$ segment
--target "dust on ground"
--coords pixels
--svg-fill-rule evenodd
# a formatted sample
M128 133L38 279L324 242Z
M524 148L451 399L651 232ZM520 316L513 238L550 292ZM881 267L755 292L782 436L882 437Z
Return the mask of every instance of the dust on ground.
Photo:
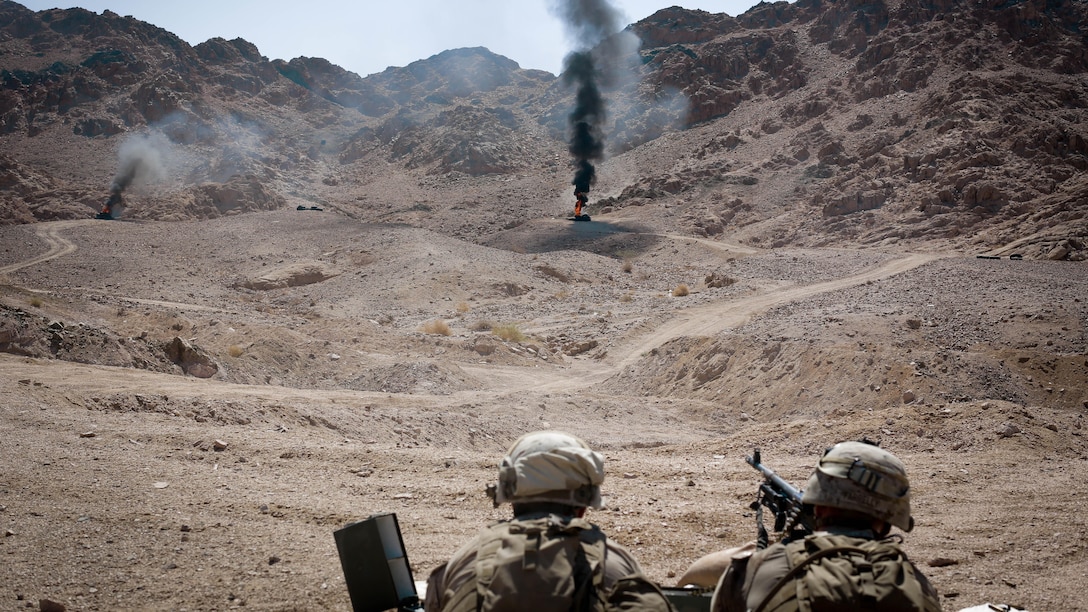
M0 469L0 607L24 610L47 598L74 610L351 609L331 532L379 511L398 513L414 575L421 580L485 523L507 516L483 495L506 446L526 431L553 427L579 435L606 455L606 508L590 515L609 535L632 550L652 579L669 585L695 558L752 538L755 523L749 508L759 476L742 459L754 446L785 479L802 486L820 450L835 441L869 435L905 460L913 482L916 530L906 536L906 549L936 585L948 610L993 600L1036 610L1086 609L1080 587L1088 577L1088 555L1077 539L1085 529L1088 389L1088 269L1081 263L976 259L968 254L819 249L762 251L723 241L676 236L616 220L606 227L547 219L497 236L493 246L474 245L410 227L352 222L332 215L278 211L203 222L121 223L71 221L0 228L1 343ZM303 260L322 263L320 279L258 290L245 284ZM176 337L216 366L215 375L199 379L162 352Z

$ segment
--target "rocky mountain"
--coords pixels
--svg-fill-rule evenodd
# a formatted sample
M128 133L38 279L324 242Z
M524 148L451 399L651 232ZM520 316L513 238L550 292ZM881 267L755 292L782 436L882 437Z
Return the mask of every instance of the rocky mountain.
M597 220L623 219L711 238L726 232L755 246L927 246L1055 258L1084 258L1088 235L1088 79L1088 42L1083 31L1088 4L1080 0L983 2L948 0L803 0L761 4L736 17L672 7L632 25L596 49L608 111L604 132L609 156L599 167L590 210ZM126 196L127 218L183 220L294 206L317 206L362 220L406 223L481 243L500 245L502 232L536 217L566 215L573 204L567 135L574 94L562 77L528 69L482 48L458 49L363 78L319 58L268 60L248 41L212 39L193 47L161 28L107 11L100 15L80 9L35 11L7 0L0 3L0 220L5 223L88 217L103 204L114 176L141 151L123 145L142 137L141 173Z

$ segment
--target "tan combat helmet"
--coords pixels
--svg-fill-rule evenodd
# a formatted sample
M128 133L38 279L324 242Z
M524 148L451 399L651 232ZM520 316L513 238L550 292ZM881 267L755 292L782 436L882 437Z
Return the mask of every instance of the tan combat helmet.
M562 432L541 431L524 435L510 448L500 465L498 483L494 491L495 505L506 503L549 502L565 504L578 507L601 508L600 484L604 481L604 457L593 450L581 439Z
M904 464L890 452L868 443L850 441L837 444L827 450L809 480L803 494L802 503L812 504L862 512L908 532L912 530L914 523L910 510L910 487Z

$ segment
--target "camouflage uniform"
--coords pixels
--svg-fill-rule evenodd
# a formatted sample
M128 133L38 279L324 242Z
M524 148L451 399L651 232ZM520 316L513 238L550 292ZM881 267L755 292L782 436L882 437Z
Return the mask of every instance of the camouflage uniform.
M738 557L727 569L719 581L712 601L711 612L744 612L757 609L770 596L774 596L763 609L769 612L776 611L798 610L795 585L787 585L777 593L770 592L789 573L791 566L786 544L778 543L752 554ZM923 574L910 563L910 568L922 592L914 595L914 599L923 603L920 610L937 611L941 609L938 594ZM857 545L877 538L873 531L833 527L814 533L811 537L843 536L847 540L837 539L837 543Z
M592 610L669 611L671 607L659 588L644 577L637 562L625 548L609 540L599 528L580 517L585 507L601 508L600 485L604 480L603 457L578 438L559 432L535 432L524 436L512 446L500 464L498 484L488 489L496 504L513 503L516 518L487 527L454 554L451 560L434 570L428 580L424 609L430 612L474 612L478 610L508 610L559 611Z
M604 569L600 591L603 599L607 599L610 605L629 610L670 610L669 605L660 591L643 577L639 564L625 548L601 535L605 544ZM471 598L463 601L460 607L449 607L458 592L470 583L476 584L477 553L490 537L490 529L483 531L457 551L448 562L434 570L428 579L424 609L429 612L475 612L476 598ZM548 518L540 515L523 515L510 522L529 524ZM571 523L600 533L598 528L581 519L570 519ZM533 605L526 604L525 610L546 610L537 599ZM534 594L526 593L526 600L534 602ZM562 611L566 612L570 607L562 607ZM616 589L622 583L623 588Z
M886 537L893 526L908 532L915 526L910 507L910 486L904 464L891 453L868 442L842 442L827 449L807 483L801 501L815 509L818 532L786 543L779 543L754 553L750 551L735 556L718 581L711 607L716 612L864 609L940 611L940 602L935 589L899 548L900 537Z

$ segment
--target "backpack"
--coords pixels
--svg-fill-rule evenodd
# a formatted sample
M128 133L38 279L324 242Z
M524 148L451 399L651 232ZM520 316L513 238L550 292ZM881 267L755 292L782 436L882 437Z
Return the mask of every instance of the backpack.
M642 601L644 596L656 594L661 602L652 609L667 609L664 596L658 588L640 575L626 577L611 588L609 593L603 592L607 538L599 528L583 519L552 516L500 522L488 528L480 539L475 562L476 581L470 581L458 590L443 609L458 611L518 612L522 611L605 612L611 609L610 601L620 601L626 606ZM625 609L642 609L636 605Z
M813 535L785 544L790 570L768 593L754 612L777 611L822 612L836 610L869 610L885 612L912 611L940 611L940 605L936 594L924 576L917 571L895 539L872 540L855 537L822 533Z

